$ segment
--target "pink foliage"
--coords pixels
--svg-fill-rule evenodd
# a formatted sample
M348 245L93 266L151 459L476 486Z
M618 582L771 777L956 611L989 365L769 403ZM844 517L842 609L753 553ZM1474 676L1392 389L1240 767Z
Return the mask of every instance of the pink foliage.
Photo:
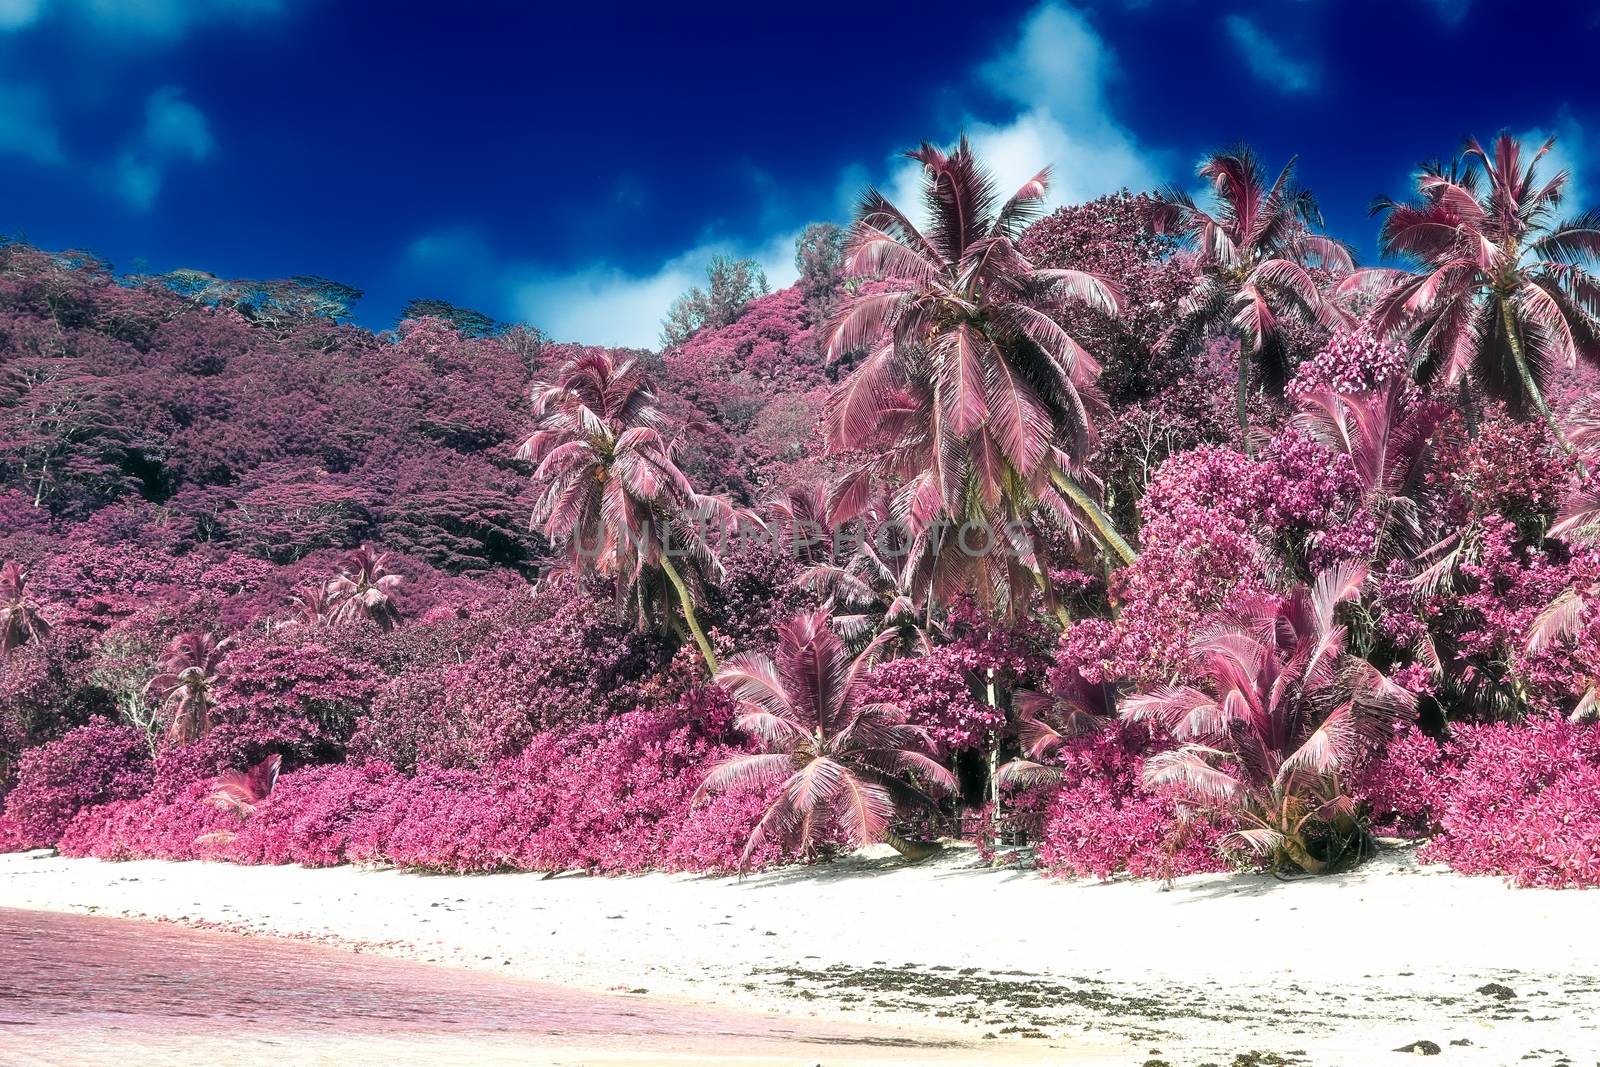
M215 809L210 779L91 810L79 817L61 843L64 853L109 858L220 858L239 863L326 866L345 862L378 863L437 871L531 870L630 873L651 869L733 870L765 801L761 794L739 789L692 809L690 802L709 764L729 751L710 739L725 723L729 708L717 694L707 693L656 710L632 712L598 724L538 734L522 754L481 770L445 770L427 766L410 778L383 764L314 766L286 774L247 818ZM780 858L769 848L755 858L760 865Z
M1391 380L1410 376L1410 358L1403 347L1382 341L1363 331L1350 332L1341 330L1336 332L1313 356L1302 363L1285 389L1286 396L1293 404L1324 386L1344 395L1377 390Z
M1151 751L1149 735L1141 727L1117 726L1085 738L1069 741L1057 758L1064 774L1044 813L1038 848L1040 865L1059 873L1104 879L1123 871L1135 877L1168 877L1228 869L1215 845L1222 831L1210 821L1180 819L1179 805L1169 797L1148 793L1141 783L1145 756Z
M352 741L352 752L359 758L380 760L408 770L421 762L450 767L488 764L518 753L541 729L590 721L635 707L649 690L641 683L662 665L660 643L628 627L611 605L594 597L573 579L553 576L519 605L519 617L461 662L447 662L431 668L404 672L386 684Z
M1600 887L1600 724L1576 724L1560 718L1536 717L1524 723L1469 724L1459 727L1442 747L1418 733L1400 738L1383 759L1365 771L1366 792L1378 823L1432 836L1422 858L1447 864L1465 874L1501 874L1516 884L1561 887Z
M132 729L102 719L71 731L58 740L29 751L20 762L17 785L6 797L5 814L12 820L21 839L40 845L54 844L77 813L96 805L135 797L149 788L152 777L150 754L144 739Z

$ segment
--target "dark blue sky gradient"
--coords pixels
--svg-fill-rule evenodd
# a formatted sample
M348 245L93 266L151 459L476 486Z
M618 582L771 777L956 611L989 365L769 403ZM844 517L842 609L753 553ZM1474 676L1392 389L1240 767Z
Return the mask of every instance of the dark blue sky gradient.
M60 0L0 34L0 227L47 247L89 247L125 269L195 267L234 277L321 273L367 290L359 321L388 327L408 296L441 296L510 318L560 312L517 294L517 278L555 279L603 264L623 277L647 276L686 251L717 242L748 249L842 210L841 188L892 174L891 154L923 137L948 141L966 120L1004 125L1025 109L979 76L982 63L1013 48L1033 4L703 4L341 3L250 0L210 18L132 17L110 26ZM1454 16L1431 0L1233 4L1153 0L1147 3L1078 5L1117 70L1103 85L1106 116L1134 140L1153 174L1184 181L1204 149L1246 139L1274 166L1295 152L1335 231L1371 259L1374 231L1365 207L1378 191L1400 192L1409 168L1424 157L1453 152L1464 134L1541 129L1566 135L1564 157L1585 189L1600 195L1600 83L1591 64L1600 31L1582 4L1474 3ZM144 134L148 99L163 88L201 114L210 147ZM1287 60L1279 76L1246 63L1230 15L1274 43ZM141 205L120 160L148 161L160 183ZM407 254L427 234L451 235L449 255Z

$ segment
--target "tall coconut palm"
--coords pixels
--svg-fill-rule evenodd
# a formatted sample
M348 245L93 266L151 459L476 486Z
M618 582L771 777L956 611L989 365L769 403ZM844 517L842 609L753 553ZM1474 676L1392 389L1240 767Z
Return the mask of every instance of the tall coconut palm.
M1348 272L1354 264L1344 244L1312 231L1322 223L1313 195L1295 184L1292 158L1269 188L1254 152L1242 146L1210 155L1198 168L1198 176L1209 183L1215 203L1213 211L1203 210L1186 191L1173 187L1163 191L1149 206L1146 219L1156 232L1185 239L1189 247L1183 255L1193 272L1192 285L1180 304L1180 314L1159 341L1168 352L1182 349L1214 327L1226 325L1238 342L1238 387L1236 401L1242 448L1252 453L1248 409L1253 365L1272 389L1281 391L1288 370L1281 323L1292 316L1330 328L1344 322L1343 313L1324 297L1309 267Z
M1544 420L1564 451L1574 451L1543 396L1544 381L1553 363L1575 364L1579 357L1600 365L1600 281L1590 269L1600 254L1600 212L1592 210L1561 223L1555 218L1570 178L1564 170L1543 179L1538 167L1556 141L1551 137L1530 155L1513 136L1502 133L1486 151L1476 139L1468 139L1463 159L1449 166L1428 165L1417 176L1417 200L1407 204L1380 197L1373 209L1385 216L1380 237L1385 253L1416 263L1416 271L1382 268L1356 272L1340 288L1380 293L1369 313L1369 326L1379 335L1402 334L1410 339L1419 377L1441 376L1449 384L1470 376L1517 412L1532 412Z
M159 673L146 685L146 695L153 695L157 704L166 707L169 718L168 738L178 743L196 740L211 729L216 686L227 677L226 652L231 642L227 639L218 640L214 634L203 632L180 634L169 644L158 665Z
M848 518L873 481L895 483L894 518L910 528L927 581L941 593L972 586L982 569L992 582L998 569L1015 589L1039 570L1022 538L998 533L1025 530L1041 507L1088 525L1105 550L1119 562L1132 562L1133 552L1082 482L1103 404L1096 387L1099 365L1052 315L1071 300L1116 314L1121 294L1109 281L1083 271L1037 269L1019 250L1017 239L1027 223L1041 212L1050 174L1044 169L1002 204L964 137L952 153L927 144L908 155L922 165L924 207L931 222L926 234L875 189L865 193L846 253L846 272L872 281L843 304L827 328L825 350L830 361L864 350L867 355L834 397L828 417L828 449L834 453L869 453L872 459L845 481L838 503ZM1001 551L981 553L957 544L955 528L970 522L988 528Z
M1146 760L1144 781L1152 788L1174 788L1204 808L1221 809L1241 824L1223 841L1269 858L1275 868L1287 860L1308 873L1323 873L1352 847L1366 844L1356 818L1357 806L1338 777L1367 746L1388 738L1396 724L1414 714L1416 699L1345 648L1345 627L1334 620L1338 604L1357 598L1368 574L1365 567L1346 565L1320 574L1312 587L1301 586L1288 595L1246 598L1196 632L1190 648L1202 687L1170 686L1127 699L1121 711L1126 720L1157 723L1182 745ZM1314 848L1319 830L1324 841Z
M1600 577L1591 577L1566 588L1535 619L1526 641L1527 651L1537 653L1576 637L1588 626L1593 624L1600 605ZM1574 490L1549 534L1575 545L1600 546L1600 488L1593 479ZM1585 457L1591 469L1600 464L1600 407L1591 402L1569 418L1572 445ZM1593 683L1581 695L1572 713L1574 719L1590 718L1600 713L1600 683Z
M534 387L535 429L518 450L519 457L537 465L533 479L541 488L532 520L575 569L597 572L615 580L620 593L634 605L641 624L655 618L674 617L657 577L663 575L710 672L715 673L718 660L696 614L697 589L703 576L721 573L713 541L744 517L721 498L697 493L677 465L649 379L635 359L621 359L604 350L590 350L564 363L550 382Z
M339 625L359 618L371 621L386 631L392 629L398 618L395 594L403 580L401 576L390 572L387 566L387 554L378 553L370 546L365 545L347 554L339 572L327 585L327 601L332 605L328 620Z
M862 702L862 679L889 638L881 636L855 657L849 656L826 611L800 614L780 624L776 661L763 654L745 653L733 658L718 672L715 680L733 696L740 710L734 726L760 746L760 753L733 756L714 766L700 788L701 794L743 784L779 789L752 833L742 858L744 865L766 841L802 850L830 828L856 846L884 840L911 858L928 852L890 832L890 822L898 809L956 791L955 777L933 757L934 743L924 729L908 722L903 710L892 704Z
M20 565L13 561L7 561L0 569L0 656L32 640L40 640L48 635L50 627L41 615L39 607L30 597L26 588L26 576Z

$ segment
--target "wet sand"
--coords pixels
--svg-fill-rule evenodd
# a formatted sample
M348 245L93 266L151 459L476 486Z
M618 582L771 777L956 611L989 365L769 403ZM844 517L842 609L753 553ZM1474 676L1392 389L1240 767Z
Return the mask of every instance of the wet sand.
M72 1065L305 1064L355 1065L699 1063L972 1063L978 1048L961 1034L917 1033L733 1012L643 995L596 995L520 980L271 938L250 937L128 920L0 909L0 1064Z

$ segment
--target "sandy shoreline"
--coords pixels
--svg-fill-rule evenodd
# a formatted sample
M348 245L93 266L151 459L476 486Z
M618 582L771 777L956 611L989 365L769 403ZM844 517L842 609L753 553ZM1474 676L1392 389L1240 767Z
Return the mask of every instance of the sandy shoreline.
M1589 1064L1600 1049L1600 893L1512 889L1495 880L1462 878L1394 853L1346 875L1286 884L1262 876L1199 876L1165 890L1159 884L1058 882L1026 872L987 869L962 849L915 868L875 854L737 880L658 875L615 879L540 875L426 876L389 871L70 860L39 853L0 857L0 907L138 917L324 942L603 992L632 992L825 1020L956 1031L1014 1053L1051 1046L1063 1062L1230 1064L1241 1053L1274 1054L1260 1063L1366 1064L1397 1060L1393 1050L1420 1040L1440 1046L1443 1064Z

